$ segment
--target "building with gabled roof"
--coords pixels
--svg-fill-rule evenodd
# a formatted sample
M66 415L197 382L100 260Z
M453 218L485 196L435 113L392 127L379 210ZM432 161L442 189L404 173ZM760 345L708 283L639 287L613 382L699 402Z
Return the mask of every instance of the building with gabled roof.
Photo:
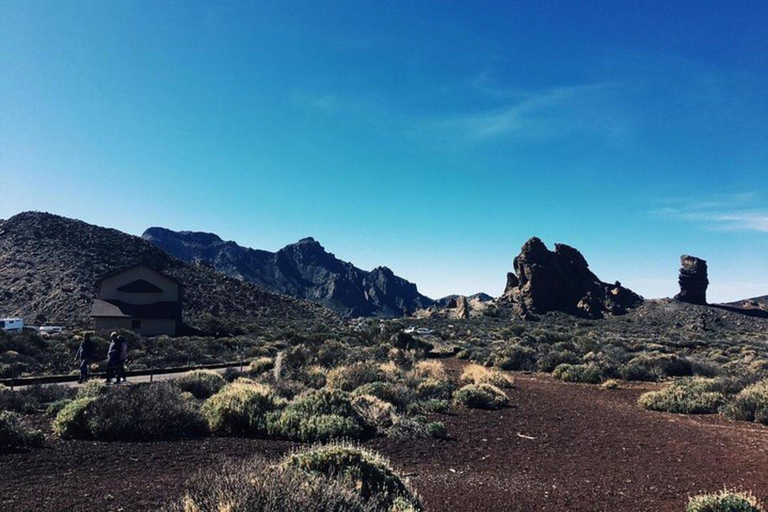
M176 335L180 326L182 315L182 286L177 280L145 264L139 264L107 276L99 284L98 298L94 302L91 314L97 331L109 331L121 329L131 330L143 335Z

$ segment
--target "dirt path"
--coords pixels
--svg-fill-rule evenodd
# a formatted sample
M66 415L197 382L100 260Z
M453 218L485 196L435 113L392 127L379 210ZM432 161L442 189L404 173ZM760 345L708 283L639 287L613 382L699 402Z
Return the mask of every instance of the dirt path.
M684 510L688 494L721 489L726 486L753 490L762 500L768 500L768 428L714 417L690 417L642 411L634 404L642 387L606 391L594 386L565 384L546 377L517 376L517 387L509 393L515 407L499 411L470 411L462 408L443 418L454 441L376 439L366 444L388 455L400 470L414 474L412 481L430 512L514 511L657 512ZM226 457L246 457L257 452L276 457L290 448L292 443L259 440L210 438L202 440L158 443L57 442L50 448L23 454L0 455L0 511L120 510L131 511L152 510L182 492L186 479L198 469L210 467Z

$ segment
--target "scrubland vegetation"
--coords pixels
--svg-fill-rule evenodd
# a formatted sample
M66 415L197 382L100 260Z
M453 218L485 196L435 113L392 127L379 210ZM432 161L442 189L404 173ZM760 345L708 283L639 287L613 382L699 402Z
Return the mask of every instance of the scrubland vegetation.
M724 490L716 493L699 495L690 498L685 512L764 512L763 506L750 492L739 492Z
M279 461L271 464L261 459L229 464L215 472L207 471L200 474L191 484L188 491L182 499L166 508L166 512L213 511L227 510L249 512L417 512L423 510L418 498L407 483L396 474L389 462L377 454L361 447L345 443L312 446L289 454Z

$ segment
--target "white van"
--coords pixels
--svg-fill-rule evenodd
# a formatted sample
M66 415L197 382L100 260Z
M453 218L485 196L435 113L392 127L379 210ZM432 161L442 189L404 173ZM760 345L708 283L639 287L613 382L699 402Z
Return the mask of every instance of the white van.
M57 334L62 332L63 328L59 326L41 326L38 330L39 333L44 334Z
M0 318L0 330L8 332L22 332L23 328L23 320L20 318Z

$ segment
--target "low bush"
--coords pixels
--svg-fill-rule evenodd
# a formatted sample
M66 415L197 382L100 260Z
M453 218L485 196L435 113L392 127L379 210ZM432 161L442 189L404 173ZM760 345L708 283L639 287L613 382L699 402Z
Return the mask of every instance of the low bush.
M724 410L725 415L731 418L739 420L757 422L768 425L768 378L745 388L735 395L730 404Z
M328 373L326 381L328 387L344 391L351 392L362 385L385 380L383 372L376 364L364 362L359 362L347 366L343 366L335 368Z
M368 428L381 432L392 425L396 418L394 405L384 401L372 395L357 395L352 398L352 404L355 410Z
M750 493L724 490L716 493L700 495L689 498L688 504L686 508L686 512L764 512L763 505Z
M455 393L454 398L456 402L469 408L490 409L498 409L509 404L508 396L500 389L490 384L470 384L461 388Z
M100 440L150 440L169 439L202 435L207 432L205 423L196 406L176 387L170 383L157 383L141 385L116 387L95 397L78 398L65 406L57 415L53 424L54 431L62 437L75 438L90 438Z
M537 360L536 351L528 347L520 345L512 345L493 355L492 361L493 365L503 370L512 371L530 371L535 369Z
M444 439L448 437L445 425L441 422L427 422L424 417L398 417L394 423L386 431L386 436L390 438L408 439L425 438L435 438Z
M440 399L429 399L425 400L419 400L408 404L405 410L409 414L419 414L440 413L444 413L448 411L450 405L448 400Z
M42 446L45 437L41 431L30 429L24 426L18 413L7 411L0 411L0 452Z
M692 363L687 359L673 354L649 353L645 353L634 357L621 368L620 373L625 380L636 381L657 381L668 376L691 376L693 373Z
M619 380L615 379L608 379L602 383L600 387L603 389L608 390L617 389L619 388L621 383Z
M203 404L202 413L211 432L217 435L240 435L252 437L265 437L268 433L268 422L272 414L280 409L285 405L285 401L276 395L270 387L245 379L239 379L233 383L227 385L216 394L212 396Z
M561 364L555 368L552 373L553 377L566 382L597 384L601 383L603 379L602 371L598 366L591 364L579 364L575 365L569 364Z
M359 387L354 392L355 395L369 394L381 399L394 405L399 409L405 409L410 403L416 399L415 391L411 388L403 384L388 382L373 382Z
M399 478L386 460L372 451L346 443L335 443L329 445L313 447L295 452L287 456L280 465L284 468L294 468L316 477L339 479L358 492L364 500L379 499L385 506L385 510L392 510L396 504L406 505L408 510L419 511L421 507L419 500L410 490L404 481Z
M419 399L441 399L446 400L451 398L456 387L453 383L448 380L440 380L432 378L427 378L416 385L416 393Z
M194 477L188 485L188 489L182 499L165 508L163 512L218 512L222 511L255 512L392 512L388 500L374 498L366 500L344 479L309 474L296 467L278 467L270 465L264 459L255 459L245 462L230 462L215 471L206 471Z
M646 409L681 414L715 414L726 402L726 397L722 392L714 391L716 384L707 379L691 379L675 382L660 390L645 393L639 397L638 404Z
M436 361L420 361L413 367L413 373L417 378L426 379L430 379L442 381L448 381L449 377L444 365L440 362Z
M300 441L326 441L330 439L343 438L358 439L367 434L373 433L372 429L367 427L366 422L352 404L352 394L336 389L321 389L308 391L300 395L290 402L280 414L274 416L269 425L270 434L288 439Z
M60 400L72 398L75 393L74 389L66 386L51 384L44 385L36 384L12 391L6 388L0 390L0 410L11 411L22 413L33 413L41 409L45 409L47 405Z
M222 389L227 383L225 379L217 372L209 370L196 370L181 376L173 382L183 391L191 393L195 398L202 399L207 399Z
M248 369L248 373L252 375L257 376L274 369L274 362L272 358L266 357L261 357L251 362Z

